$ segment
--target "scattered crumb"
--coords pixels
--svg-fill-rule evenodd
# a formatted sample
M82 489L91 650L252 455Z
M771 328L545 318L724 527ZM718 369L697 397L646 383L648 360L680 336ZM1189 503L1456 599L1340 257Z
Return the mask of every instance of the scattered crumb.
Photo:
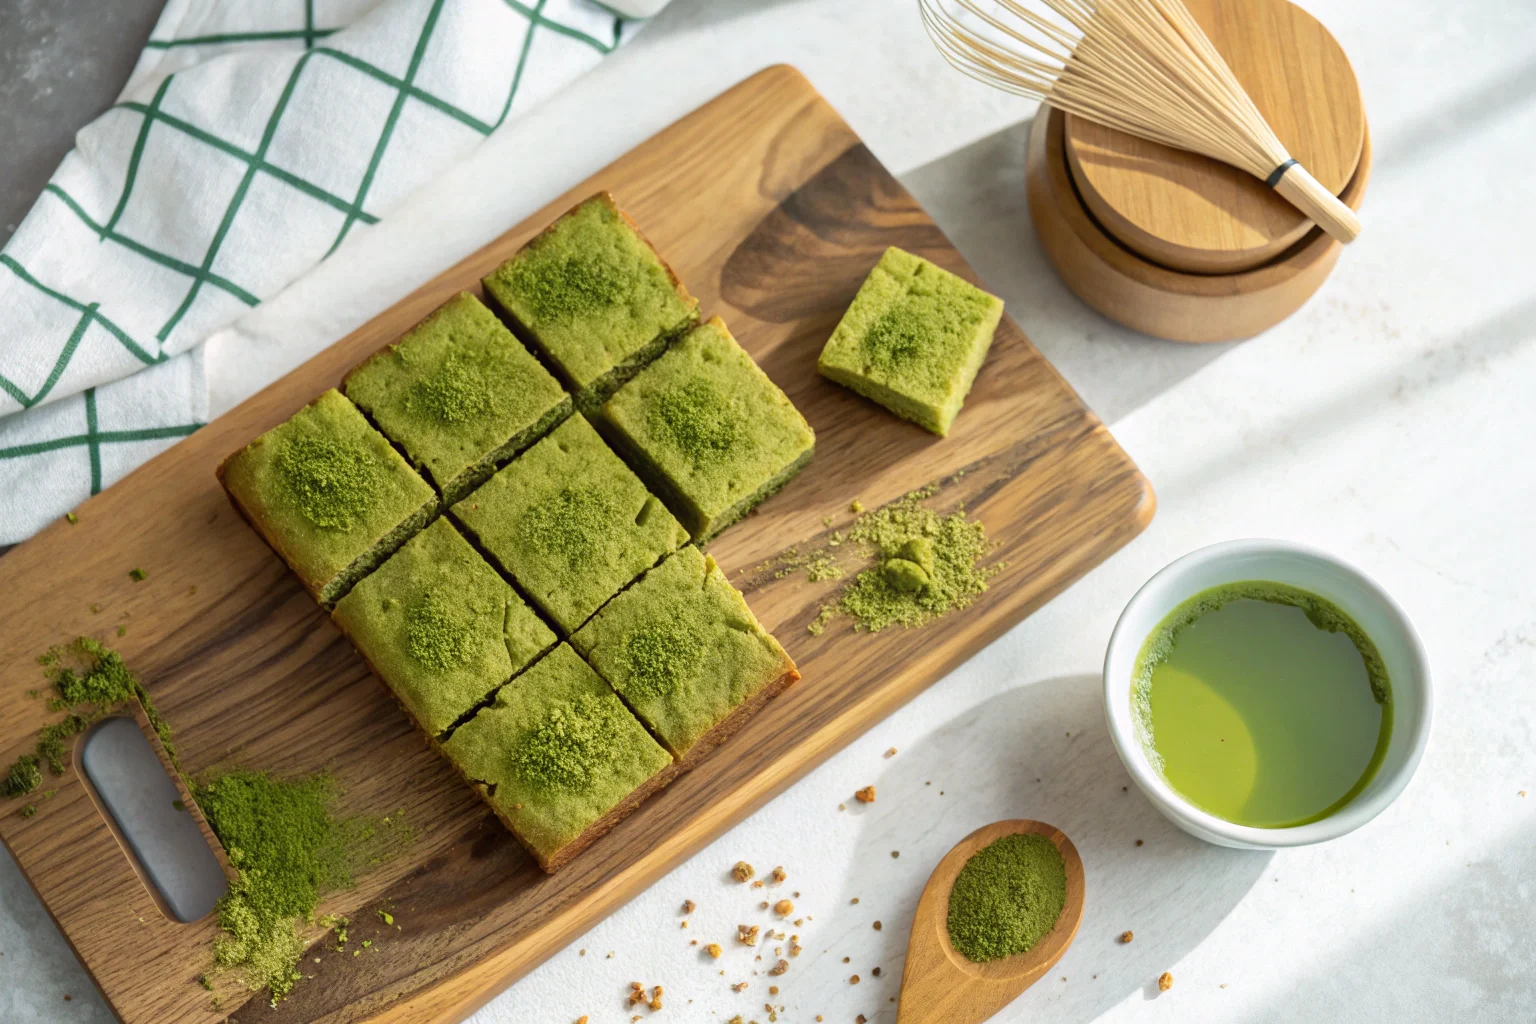
M738 926L738 932L737 939L741 944L749 946L756 946L758 941L760 927L756 925L747 925L743 924Z
M872 925L873 930L877 931L881 931L883 927L882 921L878 920L875 920Z
M689 928L688 927L689 922L686 919L680 922L680 928L683 929Z
M789 949L789 955L792 957L798 957L804 948L798 943L798 936L791 938L791 943Z
M134 568L129 571L130 577L136 582L145 580L147 578L147 574L142 568Z
M855 796L856 800L862 803L871 803L875 802L876 796L876 788L872 784L856 791Z
M77 515L72 512L68 512L65 516L66 520L72 525L77 524L79 520Z
M1138 848L1144 845L1144 841L1138 838L1135 842L1135 844Z
M693 939L695 940L690 940L690 945L692 946L696 946L699 944L697 939Z
M776 883L783 883L787 878L787 874L785 870L782 866L776 866L771 873L771 878Z
M861 501L857 497L850 502L849 511L854 514L858 514L864 512L864 507Z
M1132 930L1125 930L1120 936L1120 943L1127 944L1133 941L1134 936Z
M628 995L628 1005L632 1007L639 1004L645 1003L647 999L643 985L640 981L631 982L631 989Z
M744 883L754 878L755 872L751 865L744 861L738 861L731 870L732 877L739 883Z
M719 959L723 953L722 947L717 943L710 943L704 948L708 955L715 959Z
M747 989L749 983L744 981L731 985L732 990L739 993Z
M659 985L653 986L653 994L647 1005L651 1011L660 1011L663 1007L662 999L663 993L663 988Z
M755 889L759 889L764 887L764 882L760 879L751 882L751 888Z
M856 1018L856 1024L867 1024L867 1018L863 1014L859 1014Z
M1158 979L1158 987L1159 991L1167 991L1172 988L1173 981L1173 977L1170 972L1165 971Z
M885 752L884 757L889 758L894 757L897 753L897 747L891 747Z
M879 978L882 974L882 968L878 966L873 968L871 972L873 976Z
M586 951L584 948L579 950L579 956L585 957L584 956L586 955Z
M893 859L899 858L900 854L900 851L896 850L890 851Z
M846 804L840 803L838 806L839 811L846 811Z
M583 1015L575 1020L575 1024L588 1024L589 1019L588 1015Z
M769 975L777 976L782 975L787 972L789 965L786 959L779 959L769 971Z
M696 903L690 899L684 901L682 905L682 914L687 915L693 913L696 908Z
M849 978L849 983L855 985L859 984L861 980L859 974L854 974Z
M857 905L860 901L859 897L853 897L850 901L850 905Z
M1228 987L1227 983L1223 983L1218 986L1222 989L1226 989Z
M774 912L781 917L787 917L794 912L794 904L789 900L785 899L777 902L773 908Z
M852 960L851 959L850 957L845 956L842 961L844 964L848 963Z
M770 986L768 991L770 995L776 995L780 992L778 986Z

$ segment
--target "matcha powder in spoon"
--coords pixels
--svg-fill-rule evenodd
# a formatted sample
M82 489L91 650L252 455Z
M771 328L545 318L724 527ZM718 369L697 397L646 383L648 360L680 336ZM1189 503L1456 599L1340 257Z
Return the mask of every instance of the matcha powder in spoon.
M1032 833L1002 836L971 857L957 875L950 894L947 924L952 947L968 959L979 964L1027 952L1054 927L1065 905L1066 876L1064 860L1055 845L1042 835Z

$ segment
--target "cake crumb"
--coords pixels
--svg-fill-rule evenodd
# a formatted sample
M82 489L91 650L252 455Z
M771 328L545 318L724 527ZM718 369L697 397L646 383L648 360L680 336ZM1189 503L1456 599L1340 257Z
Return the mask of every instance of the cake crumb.
M859 984L861 980L859 974L855 974L850 977L849 982L850 984L855 985Z
M723 953L722 947L717 943L710 943L704 948L708 955L715 959L719 959Z
M737 882L744 883L752 879L755 874L753 867L745 861L738 861L733 867L731 871L732 876Z
M732 990L738 993L745 991L748 987L748 982L742 981L731 986Z
M850 901L851 905L858 905L860 901L859 897L853 897Z
M897 859L900 855L900 850L892 850L891 855L892 859Z
M662 999L663 993L663 987L657 984L653 989L652 997L647 1005L651 1011L660 1011L663 1007Z
M771 873L772 880L776 883L783 883L787 878L787 874L782 866L776 866Z
M893 746L886 751L884 755L885 758L890 758L894 757L897 753L897 748Z
M872 784L856 791L855 796L856 800L862 803L873 803L876 799L876 788Z
M576 1019L575 1024L588 1024L589 1019L588 1015L583 1015Z
M882 968L878 966L873 968L871 972L873 976L879 978L882 974Z
M883 927L882 921L878 920L875 920L872 925L873 930L877 931L881 931Z
M859 498L855 498L850 502L849 511L854 514L858 514L864 512L864 506Z
M1134 936L1132 930L1125 930L1120 936L1120 942L1123 944L1127 944L1133 941Z
M768 973L774 976L780 976L787 972L789 965L787 960L779 959Z
M1158 987L1159 991L1165 992L1172 988L1173 981L1173 977L1170 972L1164 971L1158 979Z
M764 881L760 879L751 882L751 888L756 889L760 889L764 887Z
M780 992L778 986L770 986L768 991L770 995L776 995Z
M696 903L690 899L683 901L682 908L682 914L687 915L693 913L696 908Z
M789 899L783 899L774 904L773 911L781 917L787 917L793 913L794 905Z
M1144 840L1139 838L1135 840L1135 846L1140 847L1144 845Z
M738 926L738 932L737 939L741 944L749 946L756 946L758 941L760 927L756 925L749 925L743 924Z

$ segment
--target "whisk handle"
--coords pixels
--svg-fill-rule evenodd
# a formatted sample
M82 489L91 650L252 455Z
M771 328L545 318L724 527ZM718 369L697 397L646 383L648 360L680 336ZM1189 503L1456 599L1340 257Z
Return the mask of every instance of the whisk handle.
M1278 193L1335 239L1345 244L1354 240L1362 230L1361 222L1353 211L1333 194L1298 163L1292 162L1273 186Z

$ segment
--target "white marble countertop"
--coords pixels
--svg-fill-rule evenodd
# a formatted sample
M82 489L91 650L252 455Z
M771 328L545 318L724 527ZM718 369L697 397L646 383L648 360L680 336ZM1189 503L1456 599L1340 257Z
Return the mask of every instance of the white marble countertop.
M959 837L995 818L1048 819L1072 835L1087 866L1088 906L1077 940L1055 971L997 1017L998 1021L1531 1021L1536 1008L1536 546L1531 527L1536 500L1536 262L1527 246L1536 233L1536 5L1480 0L1451 7L1428 0L1307 0L1352 56L1363 85L1377 155L1360 238L1313 302L1284 324L1245 344L1187 347L1136 337L1081 306L1046 266L1024 210L1021 160L1032 105L990 93L947 69L922 35L913 4L877 0L676 0L639 39L558 100L501 134L447 181L248 318L219 351L265 351L261 372L214 372L216 413L297 359L306 339L338 336L591 171L756 68L783 60L799 66L934 215L1027 333L1101 415L1154 483L1161 505L1149 531L1053 602L488 1005L474 1021L621 1024L630 980L666 987L661 1022L768 1021L765 1002L784 1006L779 1021L893 1022L909 918L932 865ZM1377 577L1414 616L1434 660L1438 714L1429 753L1402 799L1362 831L1324 846L1266 855L1215 849L1179 833L1132 791L1105 731L1097 673L1112 622L1138 585L1173 557L1215 540L1267 534L1331 549ZM9 858L0 853L0 1021L111 1020ZM780 979L727 942L738 922L767 922L752 892L725 879L735 860L787 868L805 952ZM689 938L728 946L720 962L703 960ZM683 899L699 903L688 931L677 927ZM876 784L878 802L855 806L853 789ZM522 188L506 188L505 167L520 167ZM1175 984L1160 995L1154 980L1167 969Z

